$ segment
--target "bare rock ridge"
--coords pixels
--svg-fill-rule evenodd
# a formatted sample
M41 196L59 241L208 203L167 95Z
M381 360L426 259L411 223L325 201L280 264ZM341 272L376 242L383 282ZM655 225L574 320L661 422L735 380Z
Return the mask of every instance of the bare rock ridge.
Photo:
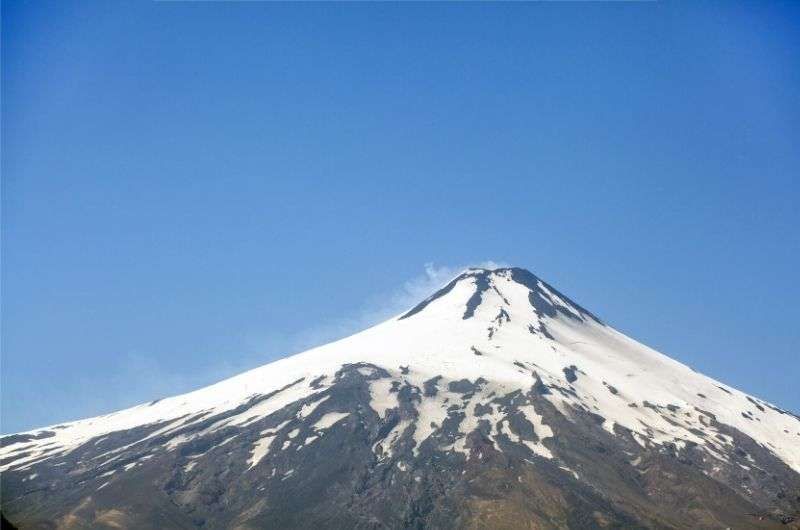
M19 528L240 528L443 528L666 528L800 528L800 419L791 412L713 380L625 336L528 271L516 268L468 269L407 312L355 335L263 366L202 389L102 416L6 436L0 439L0 505L4 517Z

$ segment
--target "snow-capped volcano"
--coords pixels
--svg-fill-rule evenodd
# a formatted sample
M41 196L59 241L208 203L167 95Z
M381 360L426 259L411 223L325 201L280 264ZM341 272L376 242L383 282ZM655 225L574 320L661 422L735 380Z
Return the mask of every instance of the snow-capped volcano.
M623 335L525 269L468 269L434 294L406 312L355 335L257 368L206 388L99 417L4 437L0 454L3 511L25 528L60 520L67 527L311 527L453 527L532 528L605 526L679 528L694 520L702 527L767 527L771 524L790 524L800 505L800 419L790 412L722 384ZM498 476L509 484L498 494ZM307 501L299 510L298 495Z

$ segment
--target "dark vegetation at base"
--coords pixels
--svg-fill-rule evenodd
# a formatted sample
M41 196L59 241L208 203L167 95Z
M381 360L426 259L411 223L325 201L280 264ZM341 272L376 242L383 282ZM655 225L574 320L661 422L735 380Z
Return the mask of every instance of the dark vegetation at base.
M0 530L17 530L17 527L15 526L6 519L5 515L0 512Z

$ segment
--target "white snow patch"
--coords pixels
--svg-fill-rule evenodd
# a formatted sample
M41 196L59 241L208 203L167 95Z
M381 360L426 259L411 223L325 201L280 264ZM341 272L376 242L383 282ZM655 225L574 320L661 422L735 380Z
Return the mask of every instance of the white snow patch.
M371 382L370 387L371 399L370 406L381 418L385 417L388 410L398 407L397 393L390 392L393 381L391 378L382 378Z
M273 431L262 431L262 437L255 442L252 449L250 458L248 460L248 470L256 465L269 453L269 449L273 439L277 436Z
M318 406L326 401L330 398L330 395L327 395L316 401L309 403L303 405L300 409L297 415L299 419L303 419L309 416Z
M326 429L350 415L350 412L330 412L321 417L317 422L313 424L312 428L315 430L321 430Z

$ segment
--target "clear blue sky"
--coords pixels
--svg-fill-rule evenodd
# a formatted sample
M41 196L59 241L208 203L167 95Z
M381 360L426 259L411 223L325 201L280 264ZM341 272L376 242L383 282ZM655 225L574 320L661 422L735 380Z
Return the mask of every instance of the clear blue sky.
M785 407L800 409L800 236L800 3L694 3L318 4L147 2L2 2L2 429L4 433L96 414L203 385L370 322L424 283L424 264L450 267L490 260L529 268L624 332L714 377Z

